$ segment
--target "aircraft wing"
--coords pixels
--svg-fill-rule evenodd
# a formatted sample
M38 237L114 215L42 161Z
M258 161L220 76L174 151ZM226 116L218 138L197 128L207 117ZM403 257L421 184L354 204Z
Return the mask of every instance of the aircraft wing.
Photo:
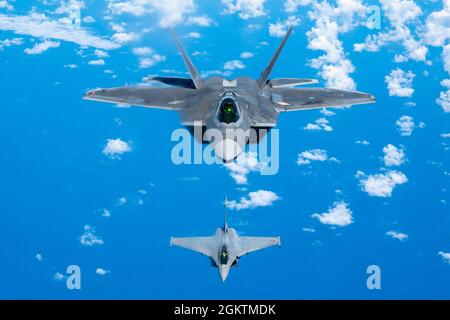
M377 99L372 95L355 91L325 88L275 88L271 89L272 99L275 106L280 112L285 111L289 111L304 110L320 108L343 106L360 104L375 103Z
M165 88L142 86L128 86L124 87L121 87L105 89L98 89L90 91L85 94L84 99L89 100L104 102L127 105L139 106L162 109L173 110L180 110L184 108L188 105L191 98L195 96L195 90L183 88Z
M240 247L237 254L239 257L252 252L276 245L281 246L281 242L280 237L240 237Z
M215 237L202 237L180 238L174 238L172 237L170 241L170 246L176 246L198 252L207 256L212 257L215 253L216 246L216 242L217 242Z

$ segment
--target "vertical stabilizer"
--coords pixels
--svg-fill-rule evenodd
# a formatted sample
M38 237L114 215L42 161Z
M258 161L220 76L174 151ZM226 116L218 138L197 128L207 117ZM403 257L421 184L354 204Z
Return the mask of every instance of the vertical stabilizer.
M290 27L287 32L276 52L270 62L263 71L260 76L260 77L257 82L260 89L264 88L270 75L275 64L281 52L291 33L294 27Z
M198 71L192 62L184 48L181 43L181 42L173 30L170 30L171 33L175 41L177 47L185 63L194 83L196 89L199 89L203 87L203 80L202 80Z

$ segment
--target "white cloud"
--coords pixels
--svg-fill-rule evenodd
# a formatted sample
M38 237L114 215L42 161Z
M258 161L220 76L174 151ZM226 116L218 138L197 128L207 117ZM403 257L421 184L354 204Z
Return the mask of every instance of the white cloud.
M442 92L441 91L440 96L437 100L436 98L436 103L440 106L441 106L445 113L450 113L450 90L446 90L448 91Z
M5 0L1 0L3 1L0 1L0 9L7 9L5 10L10 11L14 10L14 7Z
M385 82L387 83L389 92L389 96L406 97L411 97L415 91L412 87L413 80L416 75L410 71L406 72L398 68L396 70L392 70L389 75L385 76Z
M287 13L295 13L297 10L299 6L305 6L311 3L313 1L311 0L286 0L284 4L284 8Z
M446 253L446 252L441 251L439 252L438 253L446 263L450 264L450 253Z
M370 175L366 177L364 173L358 172L357 176L360 180L360 184L363 191L368 193L370 196L381 197L391 197L393 190L396 186L401 185L408 182L407 178L402 172L396 171L390 171L383 173Z
M142 69L144 69L152 67L161 62L165 61L166 59L166 57L162 55L156 54L154 54L149 57L145 58L141 58L139 61L139 67Z
M108 270L106 270L102 268L97 268L96 270L96 274L102 276L103 276L110 273L110 271Z
M232 61L228 61L225 63L223 68L226 70L244 69L246 67L244 63L242 61L238 60L230 60Z
M165 1L157 0L108 0L108 8L111 13L115 15L130 14L137 16L141 16L148 13L155 12L159 15L159 25L164 28L173 26L180 23L184 18L185 15L194 12L194 4L193 0L163 0Z
M397 147L391 144L389 144L383 148L384 156L383 160L384 160L386 166L398 166L402 165L405 161L405 154L402 148L397 148Z
M89 225L85 225L84 228L84 232L79 239L80 239L80 241L81 245L85 246L89 246L89 247L97 245L103 245L104 241L96 235L96 233L95 228Z
M303 231L307 233L314 233L317 231L313 228L308 228L304 227L306 228L302 228L302 232Z
M320 111L321 114L328 117L333 116L336 114L336 113L326 108L322 108Z
M450 133L444 133L440 135L442 138L450 138Z
M152 49L148 47L138 47L133 49L133 53L138 56L147 56L153 53L153 49Z
M319 118L319 119L314 122L316 123L308 123L303 129L307 131L324 131L329 132L333 131L333 128L329 125L329 121L327 119L323 118Z
M97 60L92 60L88 62L88 65L99 66L103 66L105 65L105 61L103 59L99 59Z
M265 164L258 161L257 157L257 153L253 152L249 152L247 153L243 153L234 161L223 165L229 170L231 176L235 181L239 185L244 185L248 183L247 177L249 173L259 171L268 165Z
M59 281L61 281L65 279L66 277L66 276L59 272L56 272L54 276L53 275L54 280Z
M234 200L226 202L226 207L230 209L238 210L247 209L253 209L259 207L271 206L275 201L280 200L280 198L275 192L263 190L259 190L254 192L250 192L247 197L242 197L239 202Z
M273 37L280 37L278 38L284 37L289 27L294 27L299 25L300 23L300 19L294 16L289 16L286 20L272 24L273 23L269 23L269 35Z
M63 66L65 67L63 68L73 69L71 70L78 68L78 65L74 64L68 64Z
M246 51L244 52L242 52L240 56L241 59L248 59L254 57L254 53Z
M352 211L349 208L347 203L342 201L334 203L334 207L330 208L327 212L319 214L320 213L316 213L311 216L312 218L316 218L323 224L337 226L342 227L347 226L353 223Z
M97 49L94 51L94 55L99 58L105 58L109 57L109 54L105 51L100 49Z
M364 145L370 145L370 142L369 142L365 140L358 140L354 143Z
M335 162L339 161L336 158L332 157L328 157L326 150L318 149L312 149L314 150L309 150L301 152L298 156L297 163L299 165L308 165L312 163L310 162L316 161L320 162L331 161Z
M413 118L409 116L405 115L403 115L396 121L396 125L398 130L402 136L411 136L415 128L424 128L425 124L421 121L417 126L415 123Z
M394 231L391 230L386 233L386 235L394 239L401 240L399 241L404 241L408 239L409 236L407 234Z
M40 38L58 40L76 43L81 46L87 46L107 50L116 49L121 46L116 42L93 35L88 30L81 28L74 28L72 26L61 20L55 20L48 17L46 15L35 12L32 12L27 15L19 16L11 16L0 14L0 30L11 31L17 34L25 35L29 35L33 37Z
M307 32L308 44L308 49L325 52L321 57L310 60L310 66L315 69L319 69L319 74L327 83L328 87L343 89L355 89L356 85L354 81L349 75L355 71L354 66L345 53L342 41L339 38L340 35L353 30L355 26L362 24L365 20L366 8L359 0L341 0L336 2L336 6L332 6L326 1L320 2L312 1L313 10L309 12L309 18L316 23L313 28Z
M85 17L81 20L85 23L94 23L97 21L91 16L87 16Z
M250 18L254 18L267 15L264 8L264 4L265 0L222 0L222 2L225 6L224 13L227 14L233 14L238 13L241 19L246 20Z
M409 25L416 26L416 20L423 14L421 9L413 0L399 0L395 1L389 0L380 0L382 5L381 12L385 14L391 27L389 31L367 36L364 43L359 43L354 45L354 50L358 52L365 51L377 52L380 48L392 43L401 42L405 51L401 54L396 54L396 58L397 62L404 62L410 59L417 61L426 61L426 57L428 52L428 48L415 38L411 31Z
M201 34L198 32L191 32L187 34L186 37L188 38L197 39L201 38Z
M9 47L18 45L22 45L23 43L23 38L11 38L13 39L8 39L0 40L0 51L4 49L5 47Z
M216 24L213 20L206 15L202 15L202 16L189 17L186 23L188 25L194 25L202 27L206 27Z
M112 37L112 40L118 43L122 44L126 44L137 39L137 37L134 33L118 32L119 33L115 33Z
M102 216L106 218L110 218L112 215L110 210L105 208L106 209L102 209L101 212Z
M37 253L35 256L35 259L38 261L43 261L43 255L41 253Z
M128 152L131 152L131 148L128 143L120 139L108 139L107 144L103 150L103 154L111 158L117 158L121 155Z
M36 55L41 54L51 48L57 48L60 46L60 42L58 41L54 41L46 40L42 42L35 44L32 48L28 48L24 50L25 53L29 55Z

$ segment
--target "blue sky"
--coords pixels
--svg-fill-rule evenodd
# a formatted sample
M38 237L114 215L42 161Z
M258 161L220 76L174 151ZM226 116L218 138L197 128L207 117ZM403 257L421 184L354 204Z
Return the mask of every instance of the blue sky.
M232 299L379 298L450 298L450 223L449 208L450 76L450 1L296 1L232 0L214 1L182 0L57 1L7 1L0 1L0 81L2 93L0 176L2 183L0 207L0 298L93 299L97 298L178 299L228 298ZM320 79L319 85L359 90L377 95L377 104L325 111L294 112L280 115L280 169L277 175L263 177L251 163L238 163L235 171L222 165L173 165L170 155L174 144L169 137L179 126L178 114L166 111L126 108L81 100L88 89L141 83L143 77L151 75L186 76L186 70L165 27L174 27L203 75L242 76L257 77L270 58L289 24L297 26L275 68L272 77L300 77ZM170 237L212 235L223 219L222 198L226 194L238 210L230 210L230 224L243 234L259 236L281 235L283 248L272 248L243 257L224 284L206 257L168 245ZM366 267L377 264L381 268L382 290L366 289ZM70 265L81 266L82 290L66 289L66 269ZM370 8L379 9L380 30L376 28ZM69 25L78 18L76 8L81 8L80 25Z

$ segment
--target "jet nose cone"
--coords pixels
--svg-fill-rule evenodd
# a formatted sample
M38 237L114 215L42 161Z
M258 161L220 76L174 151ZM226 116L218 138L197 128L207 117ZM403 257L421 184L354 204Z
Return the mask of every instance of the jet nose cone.
M236 142L233 140L229 139L225 139L220 141L219 141L215 144L214 148L216 156L223 160L226 163L230 162L237 158L242 152L243 150L241 146Z
M219 269L220 276L222 281L225 282L226 278L227 279L229 272L229 268L226 266L220 266Z

